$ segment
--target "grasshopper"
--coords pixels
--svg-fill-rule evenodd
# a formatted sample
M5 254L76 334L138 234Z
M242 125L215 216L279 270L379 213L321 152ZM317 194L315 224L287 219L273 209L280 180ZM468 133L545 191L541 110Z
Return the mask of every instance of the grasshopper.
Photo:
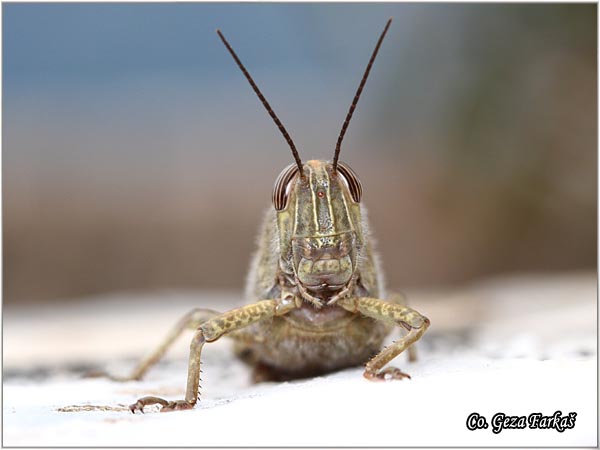
M370 380L386 380L410 377L397 368L384 366L407 348L410 360L416 360L413 344L423 335L430 323L426 317L408 307L402 296L390 296L386 302L380 268L369 235L369 227L361 204L362 186L355 172L339 158L342 141L379 49L391 23L390 17L377 42L342 127L332 161L314 160L303 163L289 134L222 33L217 33L289 145L295 161L283 170L276 180L272 196L273 207L266 213L259 239L259 247L252 262L246 290L248 305L222 313L205 309L194 309L181 319L157 350L140 363L129 377L105 376L118 381L139 380L161 358L175 340L187 329L195 330L190 348L186 395L184 400L169 401L153 396L143 397L129 407L132 412L142 411L145 405L161 404L164 411L191 409L198 402L201 352L205 344L226 336L234 339L236 354L254 367L254 381L285 380L312 376L366 363L364 377ZM395 324L408 331L403 337L381 350L383 341Z

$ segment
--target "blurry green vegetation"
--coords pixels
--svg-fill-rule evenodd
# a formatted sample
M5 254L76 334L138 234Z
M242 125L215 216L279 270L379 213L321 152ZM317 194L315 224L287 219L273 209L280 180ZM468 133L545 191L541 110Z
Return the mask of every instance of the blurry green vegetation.
M462 279L467 273L471 276L526 270L553 270L596 266L597 184L596 124L597 120L596 6L545 5L542 13L537 5L516 5L474 5L462 18L458 42L451 46L442 43L444 36L424 44L398 70L397 79L428 65L421 53L429 55L436 49L447 60L460 60L459 76L449 93L437 106L438 116L423 125L419 124L398 139L413 135L411 143L389 151L407 153L406 161L425 160L425 169L434 174L425 194L432 214L430 219L439 223L436 239L445 244L450 241L453 257L445 256L446 266L433 271L445 279ZM393 94L386 105L407 100L417 102L409 87ZM393 125L392 118L387 116L378 129Z
M596 83L596 9L594 5L576 9L563 5L552 5L542 14L532 5L514 5L508 8L498 7L496 13L475 14L469 19L479 25L479 31L487 30L483 38L476 35L478 26L466 27L472 32L463 35L466 51L474 56L480 69L453 105L453 118L447 125L449 147L444 156L449 171L444 175L451 178L460 195L443 197L447 208L466 199L480 212L474 216L484 220L480 223L489 251L496 256L490 263L490 270L511 270L528 269L536 259L544 268L560 268L570 264L594 264L596 256L596 151ZM519 39L506 39L506 33L516 34ZM495 26L488 26L490 17L494 17ZM563 240L568 233L573 235L570 241Z

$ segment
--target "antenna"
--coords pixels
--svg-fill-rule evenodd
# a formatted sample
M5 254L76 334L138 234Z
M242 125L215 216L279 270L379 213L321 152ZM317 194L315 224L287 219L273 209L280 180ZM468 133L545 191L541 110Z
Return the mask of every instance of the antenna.
M268 102L265 98L240 60L224 36L218 28L216 31L222 41L244 75L250 84L252 88L261 101L263 105L277 126L290 147L292 151L295 160L300 172L300 175L303 176L303 169L301 160L297 150L290 136Z
M392 17L390 17L387 22L384 29L379 38L371 56L361 81L344 122L339 136L337 142L333 162L333 171L337 171L337 165L342 142L351 119L369 74L382 42L392 22Z

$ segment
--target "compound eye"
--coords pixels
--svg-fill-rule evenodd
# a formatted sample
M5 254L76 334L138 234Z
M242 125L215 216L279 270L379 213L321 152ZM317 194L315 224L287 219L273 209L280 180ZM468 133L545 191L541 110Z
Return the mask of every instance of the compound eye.
M360 203L362 195L362 186L360 181L356 173L345 163L338 161L337 169L344 179L348 187L352 198L356 203Z
M274 206L277 211L280 211L286 208L288 201L291 182L299 172L298 166L294 163L286 167L279 175L276 180L273 191L272 200Z

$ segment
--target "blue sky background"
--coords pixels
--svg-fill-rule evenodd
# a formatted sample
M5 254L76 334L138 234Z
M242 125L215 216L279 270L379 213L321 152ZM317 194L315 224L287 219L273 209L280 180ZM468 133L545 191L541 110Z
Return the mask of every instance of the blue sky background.
M396 15L395 33L407 33L406 24L418 16L426 13L432 6L382 4L378 5L292 4L69 4L4 4L5 78L7 91L28 85L50 85L58 87L106 82L152 73L166 73L190 78L227 75L230 71L213 62L225 55L213 31L220 26L248 61L266 70L285 68L302 70L310 62L326 69L349 63L346 58L352 53L358 54L371 48L375 31L381 28L388 16Z

